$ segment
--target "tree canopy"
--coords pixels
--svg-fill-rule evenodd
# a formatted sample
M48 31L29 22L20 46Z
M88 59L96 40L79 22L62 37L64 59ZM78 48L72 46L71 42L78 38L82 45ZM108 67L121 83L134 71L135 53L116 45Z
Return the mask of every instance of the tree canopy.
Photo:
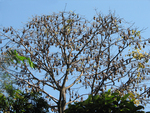
M131 113L144 113L144 111L140 110L144 108L143 106L136 106L133 101L135 100L128 101L127 99L130 94L127 94L124 96L122 98L118 92L112 93L111 94L111 90L108 90L108 92L103 93L99 95L94 96L90 95L89 95L88 99L84 100L86 101L80 102L75 102L73 105L71 104L70 103L68 109L65 110L65 113L128 113L126 112Z
M57 14L37 16L33 17L22 29L16 31L13 27L1 28L0 35L2 44L1 51L1 55L6 55L10 56L9 60L11 65L10 68L6 69L1 66L8 74L15 78L19 87L27 91L42 92L46 100L48 100L52 111L58 111L59 113L63 113L67 105L80 99L82 100L84 95L88 95L90 94L94 96L111 88L113 92L118 91L121 95L130 94L129 99L135 99L135 104L148 103L149 89L146 85L140 85L141 82L147 78L146 74L149 75L149 67L148 63L149 59L149 55L144 48L150 43L150 39L142 37L140 33L141 31L131 26L127 27L124 27L125 22L120 18L111 13L105 16L99 13L90 21L73 12L61 12ZM84 89L90 89L86 92L80 92ZM57 98L56 94L59 95Z
M2 93L0 93L0 111L2 111L4 113L46 113L50 110L47 109L49 109L49 105L48 105L47 101L44 100L44 98L42 98L40 93L36 92L31 92L25 93L20 90L16 89L11 85L5 85L5 90L6 90L8 95L6 96Z

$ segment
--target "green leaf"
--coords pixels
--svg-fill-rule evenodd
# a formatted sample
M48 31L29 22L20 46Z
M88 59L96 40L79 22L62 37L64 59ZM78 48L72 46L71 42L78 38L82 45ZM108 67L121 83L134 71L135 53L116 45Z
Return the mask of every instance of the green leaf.
M96 100L101 96L97 95L92 98L95 100Z
M21 56L18 54L16 50L9 50L8 49L7 54L11 56L11 60L14 64L14 62L13 60L17 61L15 63L18 64L19 62L19 65L22 61L24 64L26 59L31 68L36 68L36 66L31 60L29 57Z
M89 102L92 101L92 95L88 95L90 96L84 101L84 105L85 104L91 103Z
M130 94L126 94L125 96L121 98L122 101L126 100Z
M139 110L144 108L144 107L140 105L138 106L137 106L136 110Z

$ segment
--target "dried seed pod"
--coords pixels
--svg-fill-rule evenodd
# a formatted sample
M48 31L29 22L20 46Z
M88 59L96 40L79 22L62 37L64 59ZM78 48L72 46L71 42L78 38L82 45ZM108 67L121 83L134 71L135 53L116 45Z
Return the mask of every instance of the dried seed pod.
M120 18L119 23L121 23L121 19Z
M143 48L145 48L145 45L143 45Z
M131 34L129 28L128 30L128 34L130 37Z
M96 20L96 17L94 15L93 19Z

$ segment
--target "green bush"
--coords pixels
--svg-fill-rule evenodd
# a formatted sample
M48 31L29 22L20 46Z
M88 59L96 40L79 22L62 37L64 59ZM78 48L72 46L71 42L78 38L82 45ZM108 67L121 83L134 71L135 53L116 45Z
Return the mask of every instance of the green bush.
M109 91L101 94L102 95L97 95L95 96L89 95L88 99L82 102L75 102L73 105L71 104L68 105L68 109L65 110L65 113L143 113L145 112L140 110L143 109L144 109L144 107L139 105L140 106L136 106L134 103L134 100L128 101L127 99L129 95L130 94L126 94L126 95L122 97L118 94L120 93L114 92L116 93L111 93L111 90L107 90Z
M49 106L47 102L41 97L40 93L30 91L32 92L28 93L23 93L22 91L18 90L15 89L15 91L11 86L7 87L9 86L6 87L8 95L7 97L2 93L0 93L0 111L4 112L5 113L45 113L49 111Z

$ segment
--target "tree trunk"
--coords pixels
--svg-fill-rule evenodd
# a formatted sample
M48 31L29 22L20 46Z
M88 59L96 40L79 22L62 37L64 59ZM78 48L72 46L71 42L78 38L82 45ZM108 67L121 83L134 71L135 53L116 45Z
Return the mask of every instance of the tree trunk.
M60 95L58 105L58 109L59 113L64 113L66 103L66 99L65 90L63 88L60 92Z

